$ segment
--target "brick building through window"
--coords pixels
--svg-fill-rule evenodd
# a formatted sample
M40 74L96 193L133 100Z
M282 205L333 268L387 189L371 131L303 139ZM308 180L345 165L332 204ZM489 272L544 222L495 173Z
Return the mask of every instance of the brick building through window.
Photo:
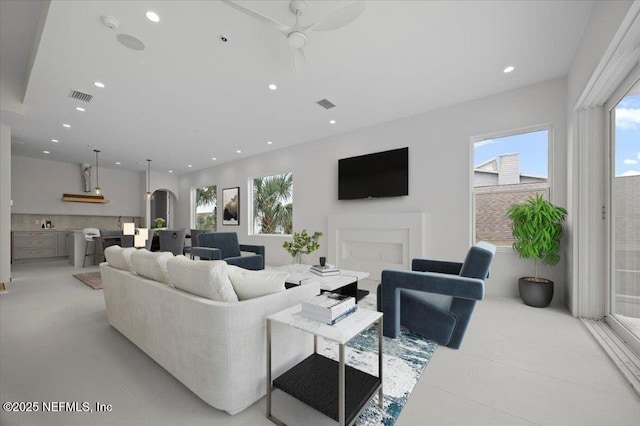
M488 241L500 246L509 246L514 242L511 229L511 220L505 216L511 204L524 202L530 197L541 194L545 199L549 199L549 188L546 152L548 144L548 130L536 132L536 143L540 146L544 145L544 155L538 157L544 158L544 164L538 164L538 169L542 171L541 175L521 172L521 162L522 156L520 152L499 153L494 157L481 162L475 166L473 172L474 188L473 193L475 241ZM492 148L499 151L501 143L503 149L508 149L513 141L517 141L517 137L534 137L530 134L517 135L486 141L475 142L474 153L477 160L478 154L478 149L489 144L497 145ZM528 151L537 149L533 146L529 146L526 155L531 155Z

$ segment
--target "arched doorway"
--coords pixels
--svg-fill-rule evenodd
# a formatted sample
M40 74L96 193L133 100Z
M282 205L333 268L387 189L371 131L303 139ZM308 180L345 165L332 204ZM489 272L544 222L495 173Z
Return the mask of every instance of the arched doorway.
M155 228L155 219L160 218L165 219L163 227L169 228L173 228L174 226L175 207L177 203L177 197L172 191L165 189L158 189L153 192L150 205L150 212L151 226Z

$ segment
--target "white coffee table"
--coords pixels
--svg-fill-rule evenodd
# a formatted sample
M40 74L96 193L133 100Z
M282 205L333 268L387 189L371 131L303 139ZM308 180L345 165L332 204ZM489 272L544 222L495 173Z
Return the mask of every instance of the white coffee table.
M360 309L334 325L329 325L308 319L301 315L301 304L267 316L267 418L277 425L285 424L272 414L272 387L278 388L337 421L342 426L351 424L363 410L370 399L378 392L378 400L381 408L383 403L382 373L383 363L383 316L381 312L365 309ZM276 378L272 380L271 361L272 327L274 321L313 334L314 338L314 353L310 356ZM378 322L378 377L345 365L345 347L348 342L376 322ZM317 353L317 336L339 343L339 360L336 362Z
M277 267L275 269L288 272L289 275L285 282L286 287L289 288L293 286L302 285L309 282L319 282L321 290L355 297L357 301L369 294L369 291L358 289L357 286L359 280L369 277L369 272L340 269L340 274L331 276L323 277L310 272L310 265L286 265Z

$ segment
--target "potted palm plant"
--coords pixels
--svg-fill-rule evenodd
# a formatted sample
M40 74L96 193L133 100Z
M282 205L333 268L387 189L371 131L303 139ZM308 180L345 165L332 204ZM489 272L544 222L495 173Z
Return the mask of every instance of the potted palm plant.
M563 232L562 223L566 220L567 212L564 208L555 205L543 199L539 193L535 197L531 197L524 203L511 205L506 216L512 220L512 234L515 240L513 247L514 251L518 253L521 258L534 260L534 276L519 278L519 289L520 295L525 304L536 307L545 307L549 305L553 296L554 285L553 281L538 276L538 261L550 265L556 265L560 259L561 239Z

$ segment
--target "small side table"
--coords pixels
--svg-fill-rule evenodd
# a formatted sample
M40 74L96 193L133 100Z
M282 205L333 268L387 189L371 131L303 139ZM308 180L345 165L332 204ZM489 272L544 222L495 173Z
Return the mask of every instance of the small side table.
M273 415L271 397L272 387L278 388L337 421L340 426L349 425L355 421L370 399L377 391L379 395L379 406L383 404L382 372L383 366L383 322L382 313L365 309L358 310L333 326L305 318L301 314L301 304L292 307L267 317L267 418L277 425L286 425ZM314 353L272 381L271 361L272 327L274 321L314 334ZM373 376L345 364L345 347L348 342L375 322L378 322L378 376ZM317 336L339 343L339 362L332 360L317 353Z

